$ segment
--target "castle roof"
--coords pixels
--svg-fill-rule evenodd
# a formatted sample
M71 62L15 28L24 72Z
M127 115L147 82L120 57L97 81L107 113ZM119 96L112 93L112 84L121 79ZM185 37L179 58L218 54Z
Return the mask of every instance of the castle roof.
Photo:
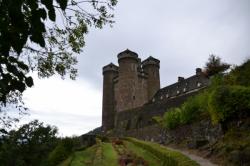
M125 58L133 58L137 60L138 60L138 54L128 49L124 50L126 51L121 52L117 55L118 59L119 60Z
M103 73L107 71L112 71L117 72L118 70L118 66L117 66L112 63L109 64L103 67Z
M197 91L200 89L202 89L208 86L210 82L208 78L204 75L199 73L196 73L196 74L190 77L186 78L186 79L182 77L178 77L178 82L175 83L167 86L158 90L159 91L155 94L154 98L159 101L163 98L170 98L172 97L184 95L192 92Z
M143 67L144 66L149 65L155 65L159 66L160 61L157 59L151 56L150 56L142 62Z

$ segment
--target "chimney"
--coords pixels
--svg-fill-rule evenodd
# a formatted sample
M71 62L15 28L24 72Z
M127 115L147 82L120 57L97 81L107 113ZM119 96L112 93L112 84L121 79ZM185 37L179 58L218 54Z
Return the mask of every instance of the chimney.
M196 68L196 75L201 75L202 73L202 69L200 68Z
M180 77L179 75L178 80L178 82L180 82L184 80L184 77Z

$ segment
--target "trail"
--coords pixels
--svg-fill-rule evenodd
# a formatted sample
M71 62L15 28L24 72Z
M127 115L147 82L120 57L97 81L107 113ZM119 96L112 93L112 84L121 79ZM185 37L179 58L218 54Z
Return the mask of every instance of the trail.
M210 162L210 161L206 159L191 153L188 151L178 149L166 146L163 146L171 150L176 151L182 153L182 154L187 156L191 159L195 161L202 166L219 166L216 164L214 164Z

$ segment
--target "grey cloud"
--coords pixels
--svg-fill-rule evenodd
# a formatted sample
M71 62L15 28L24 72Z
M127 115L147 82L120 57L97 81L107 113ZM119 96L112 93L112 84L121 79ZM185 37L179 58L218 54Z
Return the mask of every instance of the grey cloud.
M174 0L166 0L146 1L140 0L136 1L128 0L120 0L115 11L116 22L113 28L106 27L101 30L91 29L86 39L86 46L83 54L79 56L79 76L89 81L99 89L101 90L102 82L102 67L111 62L117 63L116 55L125 49L128 48L136 52L143 58L151 55L161 60L161 82L162 86L175 82L178 75L187 77L193 74L196 67L202 67L207 59L209 54L213 53L221 56L223 60L230 63L239 64L245 59L250 56L249 38L250 26L250 1L246 0Z
M22 124L27 123L32 120L36 119L40 119L38 120L47 124L58 126L60 134L63 134L64 136L77 135L85 133L101 125L102 124L98 124L101 120L101 116L102 115L98 116L80 115L68 113L60 112L61 113L50 111L52 112L46 112L38 110L31 110L30 115L31 116L25 116L21 119Z

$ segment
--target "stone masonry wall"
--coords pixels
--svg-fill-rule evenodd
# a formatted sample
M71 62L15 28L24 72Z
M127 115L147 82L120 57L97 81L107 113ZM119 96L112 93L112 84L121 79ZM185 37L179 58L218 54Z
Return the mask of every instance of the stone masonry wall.
M120 132L126 132L127 130L134 129L143 128L141 127L149 126L154 124L154 122L152 118L155 116L162 116L169 108L176 107L180 106L183 102L185 102L187 98L194 95L198 93L198 91L195 91L182 96L176 96L176 98L173 98L165 100L160 100L153 102L152 101L144 105L144 106L129 110L116 113L115 122L115 130L117 130Z

